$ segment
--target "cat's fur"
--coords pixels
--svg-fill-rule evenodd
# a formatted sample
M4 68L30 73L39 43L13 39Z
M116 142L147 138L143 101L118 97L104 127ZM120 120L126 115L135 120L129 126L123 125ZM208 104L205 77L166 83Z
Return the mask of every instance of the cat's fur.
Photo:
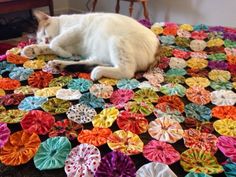
M55 17L51 17L41 12L35 12L35 15L39 23L37 34L38 44L28 46L23 49L22 54L28 57L32 58L40 54L47 54L52 53L64 57L70 57L73 55L81 55L87 58L86 60L77 62L56 60L50 62L49 64L53 67L61 69L73 69L73 67L92 66L98 65L92 70L91 77L94 81L95 80L105 77L118 79L125 78L132 78L137 71L144 71L157 60L157 53L159 45L159 41L153 32L139 23L135 20L129 17L117 14L109 13L94 13L71 15L63 15Z

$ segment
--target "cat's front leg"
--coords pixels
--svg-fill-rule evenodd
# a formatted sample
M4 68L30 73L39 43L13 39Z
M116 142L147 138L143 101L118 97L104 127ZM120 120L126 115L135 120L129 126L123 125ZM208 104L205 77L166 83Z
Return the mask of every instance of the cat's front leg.
M56 54L57 55L65 58L69 58L72 57L72 54L64 49L65 48L61 47L59 41L56 39L54 40L50 43L50 47Z
M54 68L60 71L64 71L64 68L68 66L69 65L76 65L80 63L79 61L70 61L56 60L51 60L53 61L49 61L48 64L49 67Z
M94 68L91 73L91 79L94 80L98 80L102 78L103 77L111 78L116 79L122 79L126 78L129 79L133 77L135 73L135 72L132 68L120 67L116 67L102 66L98 66Z
M47 44L31 44L33 45L29 45L23 48L22 52L21 50L21 55L22 55L31 59L32 59L39 55L46 54L54 54L54 53L49 47Z

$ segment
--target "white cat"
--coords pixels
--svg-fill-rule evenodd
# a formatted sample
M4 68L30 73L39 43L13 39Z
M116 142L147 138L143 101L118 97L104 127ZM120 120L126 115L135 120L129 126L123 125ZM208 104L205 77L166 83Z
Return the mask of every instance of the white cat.
M54 60L48 63L53 67L63 70L83 70L86 66L90 68L96 66L92 71L91 77L94 81L104 77L119 79L126 78L132 78L137 71L146 71L153 63L158 62L157 54L160 43L155 34L150 30L139 23L135 20L129 17L117 14L109 13L92 13L84 14L64 15L52 17L42 12L36 11L35 15L39 23L37 35L38 44L28 46L23 49L22 54L30 58L33 58L40 54L49 54L53 53L62 57L70 57L73 55L80 55L85 57L88 59L81 61L70 61Z

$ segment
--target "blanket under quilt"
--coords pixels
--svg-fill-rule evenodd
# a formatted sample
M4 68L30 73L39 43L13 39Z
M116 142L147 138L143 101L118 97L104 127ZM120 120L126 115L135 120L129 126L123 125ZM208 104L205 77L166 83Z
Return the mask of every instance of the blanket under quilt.
M144 73L137 73L135 78L118 80L104 78L96 82L91 81L89 73L76 73L60 72L47 66L47 62L59 57L52 55L42 55L32 60L20 56L20 51L28 42L23 40L18 46L7 51L6 55L0 55L0 176L48 177L55 176L84 176L109 177L113 176L134 177L176 177L207 177L211 176L230 177L236 176L236 69L236 29L219 26L196 25L168 23L155 23L151 25L145 23L157 36L161 40L160 64Z

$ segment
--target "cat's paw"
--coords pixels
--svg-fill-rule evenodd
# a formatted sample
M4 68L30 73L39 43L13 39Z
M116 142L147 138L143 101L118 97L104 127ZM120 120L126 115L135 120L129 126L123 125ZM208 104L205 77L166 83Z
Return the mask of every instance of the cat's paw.
M47 64L48 67L55 69L58 71L63 71L66 66L65 62L61 60L51 60L53 61L49 61Z
M98 65L98 67L94 68L91 73L91 79L95 81L96 80L98 80L102 78L103 76L103 72L102 67L101 69Z
M21 55L31 59L35 58L37 55L35 50L36 46L34 45L30 45L25 47L24 47L22 51L21 50Z

